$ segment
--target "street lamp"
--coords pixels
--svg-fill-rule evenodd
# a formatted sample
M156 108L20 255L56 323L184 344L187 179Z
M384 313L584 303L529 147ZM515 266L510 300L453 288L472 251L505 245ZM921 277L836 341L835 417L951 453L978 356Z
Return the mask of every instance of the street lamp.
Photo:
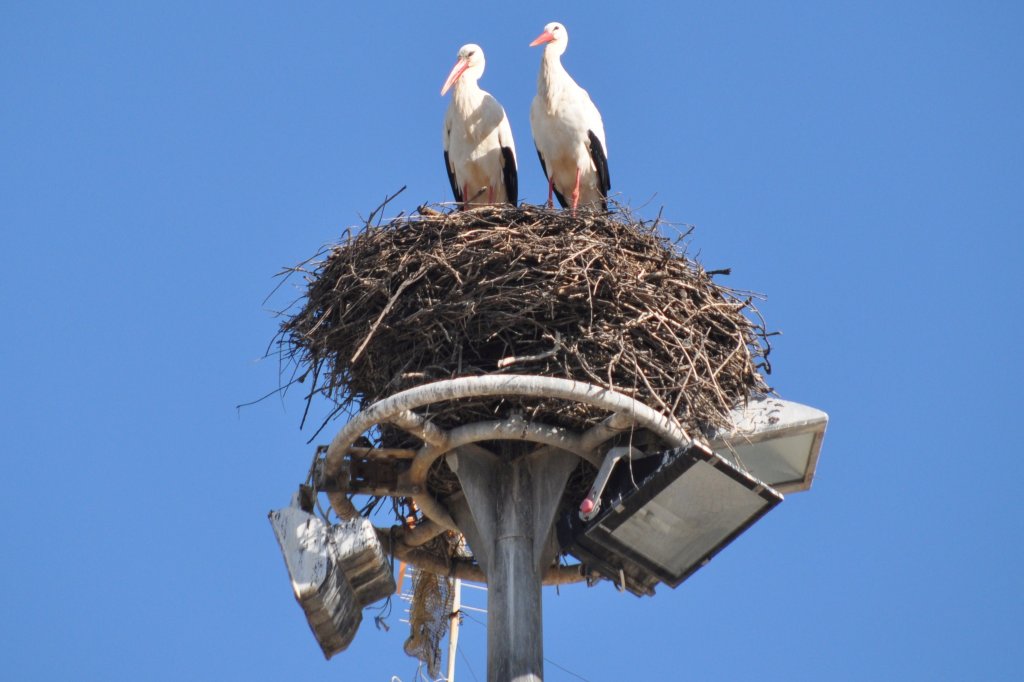
M805 405L767 397L751 400L732 412L732 427L713 432L708 445L694 441L685 447L646 457L628 448L611 449L579 514L569 512L559 525L560 543L589 568L637 595L652 594L659 581L675 588L782 500L782 492L806 491L811 485L828 418L826 413Z
M716 431L709 440L711 448L719 455L747 471L754 477L783 493L804 491L810 489L829 416L822 411L809 406L772 397L751 399L746 405L736 408L732 414L732 428Z
M392 594L395 588L391 565L386 558L370 521L362 517L329 525L301 507L309 501L300 488L290 506L269 513L269 518L283 554L296 599L304 611L307 621L327 659L349 647L361 623L363 608Z
M588 522L574 512L563 519L562 538L570 537L568 551L604 577L639 596L652 594L660 581L675 588L782 500L782 496L698 442L633 462L633 476L620 476L605 489L600 512ZM642 469L650 469L652 462L658 466L644 475Z

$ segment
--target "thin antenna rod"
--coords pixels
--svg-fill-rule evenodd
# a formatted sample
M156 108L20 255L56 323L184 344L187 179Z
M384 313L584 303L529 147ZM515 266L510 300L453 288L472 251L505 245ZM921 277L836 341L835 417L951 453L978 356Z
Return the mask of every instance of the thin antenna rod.
M452 612L450 616L448 660L446 682L454 682L455 678L455 668L457 647L459 630L461 601L461 580L457 578L453 580L453 591Z

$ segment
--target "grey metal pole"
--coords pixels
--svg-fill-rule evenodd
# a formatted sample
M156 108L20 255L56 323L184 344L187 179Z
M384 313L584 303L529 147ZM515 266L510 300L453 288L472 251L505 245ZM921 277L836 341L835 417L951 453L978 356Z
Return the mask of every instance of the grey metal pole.
M459 452L449 455L449 463L460 479L466 497L465 504L456 506L453 513L488 580L488 682L543 682L542 592L543 568L554 559L553 545L549 542L554 518L567 476L577 461L571 454L546 452L543 456L514 456L524 444L502 442L502 456L493 456L476 451L471 453Z
M497 477L495 495L496 522L493 559L488 574L488 679L494 682L538 682L543 679L542 582L533 552L534 514L529 467L511 464Z

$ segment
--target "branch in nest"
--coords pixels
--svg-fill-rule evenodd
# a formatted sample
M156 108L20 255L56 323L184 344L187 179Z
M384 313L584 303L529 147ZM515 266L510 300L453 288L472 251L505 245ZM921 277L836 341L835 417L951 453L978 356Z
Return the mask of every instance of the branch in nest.
M515 364L522 364L531 362L535 362L555 356L562 348L561 336L557 331L554 340L554 347L547 351L533 355L519 357L511 356L502 358L496 363L499 369L505 368Z

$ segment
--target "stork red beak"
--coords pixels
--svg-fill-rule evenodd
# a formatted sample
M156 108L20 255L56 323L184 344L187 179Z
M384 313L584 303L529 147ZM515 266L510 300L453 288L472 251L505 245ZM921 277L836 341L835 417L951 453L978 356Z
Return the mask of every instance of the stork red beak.
M534 41L530 43L529 47L537 46L554 40L554 36L548 31L546 30L538 36Z
M451 88L469 66L469 60L460 58L453 67L444 84L441 90L441 96L445 95L447 91Z

